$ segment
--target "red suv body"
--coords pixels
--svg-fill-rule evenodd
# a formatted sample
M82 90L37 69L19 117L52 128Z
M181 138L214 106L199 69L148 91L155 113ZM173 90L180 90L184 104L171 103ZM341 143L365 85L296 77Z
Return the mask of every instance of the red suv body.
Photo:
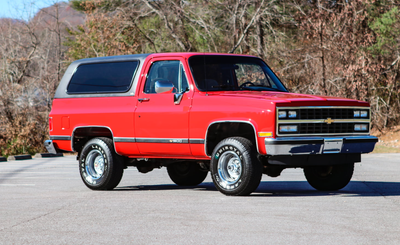
M78 152L79 166L82 179L90 189L112 189L117 186L126 167L135 166L144 173L165 165L171 178L177 185L196 185L202 183L209 170L216 187L223 193L229 195L246 195L257 189L263 173L276 178L284 168L295 167L304 168L304 172L309 183L318 190L335 190L343 188L351 179L355 162L361 162L361 153L367 153L372 151L378 138L369 135L371 114L368 102L340 98L290 93L265 63L257 57L243 55L188 53L163 53L83 59L73 62L67 70L56 92L50 116L50 140L45 143L50 152Z

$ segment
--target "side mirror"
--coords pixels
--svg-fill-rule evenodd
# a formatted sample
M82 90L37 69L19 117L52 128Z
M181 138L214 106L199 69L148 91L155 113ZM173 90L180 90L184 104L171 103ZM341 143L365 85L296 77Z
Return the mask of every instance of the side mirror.
M174 103L175 105L179 105L185 92L189 91L189 88L188 87L180 93L178 93L174 94Z
M173 91L174 87L174 86L171 81L165 80L157 80L155 83L155 92L158 93L171 93Z

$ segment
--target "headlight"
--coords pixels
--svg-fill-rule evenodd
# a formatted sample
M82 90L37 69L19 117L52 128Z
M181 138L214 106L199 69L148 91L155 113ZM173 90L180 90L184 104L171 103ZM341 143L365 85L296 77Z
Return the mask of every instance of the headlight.
M286 125L282 126L279 126L279 132L282 133L297 132L298 127L296 126L298 125Z
M287 116L287 112L285 111L279 111L279 113L278 117L281 118L286 118Z
M354 131L368 131L368 124L355 124L354 127Z
M354 113L354 118L361 118L359 117L363 118L367 118L368 116L368 111L366 110L355 110Z
M282 119L285 118L297 118L297 111L293 110L281 110L280 112L279 110L278 118Z
M360 117L364 117L364 118L368 117L368 111L364 110L361 110L360 113Z
M289 111L288 113L288 117L291 118L296 118L297 116L297 112L295 111Z

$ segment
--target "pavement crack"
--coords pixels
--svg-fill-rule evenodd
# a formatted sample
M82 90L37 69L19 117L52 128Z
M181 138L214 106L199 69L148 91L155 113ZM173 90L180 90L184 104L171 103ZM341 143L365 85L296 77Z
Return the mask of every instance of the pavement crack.
M61 207L49 212L43 214L24 221L20 222L9 227L5 227L1 229L0 228L0 232L15 228L16 227L21 226L19 225L27 224L36 220L38 220L42 218L58 212L63 210L64 209L80 203L82 203L82 201L80 202L75 202L75 203L64 206Z
M372 190L376 193L380 195L382 197L387 200L390 200L393 204L398 205L400 204L396 201L397 200L390 197L395 196L399 195L397 193L393 194L380 190L379 188L373 187L375 186L370 183L372 182L363 181L359 181L362 183L368 188Z

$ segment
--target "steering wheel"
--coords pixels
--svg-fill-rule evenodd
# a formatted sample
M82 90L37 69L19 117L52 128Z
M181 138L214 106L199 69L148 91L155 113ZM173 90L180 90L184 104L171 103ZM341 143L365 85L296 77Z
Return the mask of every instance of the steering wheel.
M244 83L239 86L239 88L247 87L249 87L245 85L253 85L254 87L255 84L249 81L248 81Z

